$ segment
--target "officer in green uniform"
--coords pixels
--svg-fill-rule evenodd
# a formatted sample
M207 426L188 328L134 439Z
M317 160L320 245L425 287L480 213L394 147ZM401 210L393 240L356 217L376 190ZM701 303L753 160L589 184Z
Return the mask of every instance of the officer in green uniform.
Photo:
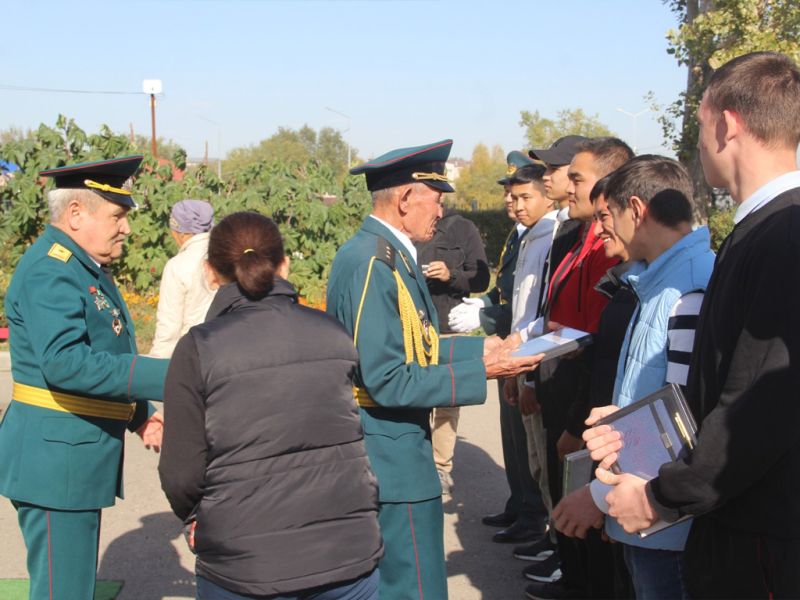
M21 258L8 289L5 307L9 325L13 384L12 399L0 428L0 494L13 501L28 552L27 563L31 581L30 599L90 600L94 596L101 508L114 505L115 496L122 497L122 460L125 429L138 432L147 444L159 448L163 421L147 399L162 400L167 361L138 356L132 320L121 295L106 271L106 265L122 254L124 239L130 232L126 213L136 206L124 182L135 173L143 157L135 156L106 161L73 165L40 173L54 179L56 188L48 193L51 223Z
M452 142L447 140L435 144L392 151L351 170L351 175L364 173L373 198L373 210L355 236L341 247L334 260L328 286L327 308L353 335L360 361L354 397L359 404L368 455L380 486L380 521L386 552L380 564L381 576L380 596L384 600L415 598L442 599L448 597L444 558L441 489L432 454L429 419L431 408L484 403L487 379L524 371L536 365L540 357L514 358L498 338L439 338L437 315L424 278L418 266L413 242L430 240L442 215L442 193L453 190L443 172Z

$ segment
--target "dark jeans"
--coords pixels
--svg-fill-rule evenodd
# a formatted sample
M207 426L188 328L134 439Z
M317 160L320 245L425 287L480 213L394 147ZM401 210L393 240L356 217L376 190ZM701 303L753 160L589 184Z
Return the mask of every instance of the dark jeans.
M501 439L506 476L511 494L504 509L506 513L513 515L522 523L529 527L543 529L548 516L538 485L531 475L528 460L527 436L518 407L508 405L503 398L504 378L497 379L499 391Z
M643 548L625 544L624 549L625 561L632 578L635 594L637 600L688 600L689 596L685 588L683 578L683 552Z
M378 600L378 593L380 577L378 568L361 578L352 581L330 585L299 592L295 595L267 596L253 596L239 594L228 590L200 576L196 576L197 590L197 600Z

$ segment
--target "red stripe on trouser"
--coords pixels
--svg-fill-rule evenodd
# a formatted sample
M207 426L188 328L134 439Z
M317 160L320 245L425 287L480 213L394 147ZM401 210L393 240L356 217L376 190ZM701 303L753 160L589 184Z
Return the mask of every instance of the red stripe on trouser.
M50 515L50 511L46 511L47 530L48 536L48 562L49 584L49 596L51 600L52 600L53 596L53 586L52 563L52 547L51 538Z
M414 528L412 510L412 504L407 504L408 508L410 527L414 552L417 571L419 596L420 600L423 600L423 589L421 577L420 563L416 540L415 530Z
M454 348L456 341L457 340L453 339L451 344L450 353L450 362L449 367L451 378L451 407L454 407L456 403L456 399L455 380L454 371L452 365L453 362Z
M102 511L98 509L97 514L98 525L97 530L97 547L95 559L95 571L97 571L98 564L99 558L100 534L102 521Z

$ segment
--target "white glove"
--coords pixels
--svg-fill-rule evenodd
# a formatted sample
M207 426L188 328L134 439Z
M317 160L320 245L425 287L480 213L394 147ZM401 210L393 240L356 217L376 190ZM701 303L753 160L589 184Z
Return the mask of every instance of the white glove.
M468 333L480 327L480 319L479 314L481 309L485 306L483 301L479 298L463 298L462 303L453 308L448 315L448 323L451 329L459 333Z

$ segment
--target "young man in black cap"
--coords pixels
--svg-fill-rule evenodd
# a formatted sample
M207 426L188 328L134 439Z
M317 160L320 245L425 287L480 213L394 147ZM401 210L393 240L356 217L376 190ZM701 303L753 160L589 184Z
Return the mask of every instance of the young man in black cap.
M135 204L124 182L137 171L141 155L47 170L40 174L54 178L57 188L48 192L51 223L18 263L5 299L10 331L13 384L12 401L0 426L0 494L12 499L27 548L32 597L68 600L94 597L101 509L115 504L115 496L122 496L122 461L125 430L136 431L149 447L160 448L163 420L147 400L162 400L167 361L138 356L132 320L121 295L106 271L107 265L122 254L125 239L131 232L126 215Z

